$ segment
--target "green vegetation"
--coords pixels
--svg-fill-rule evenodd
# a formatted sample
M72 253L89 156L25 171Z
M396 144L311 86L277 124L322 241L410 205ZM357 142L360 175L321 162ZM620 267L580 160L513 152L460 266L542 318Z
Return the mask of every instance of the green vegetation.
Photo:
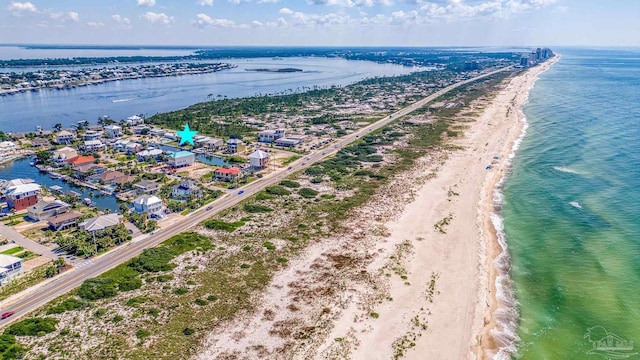
M49 265L45 264L35 268L19 277L17 277L7 284L0 287L0 300L3 300L11 296L27 289L33 286L46 279L46 272Z
M54 318L29 318L13 324L8 327L4 332L5 335L24 336L39 336L44 333L47 334L55 331L59 320Z
M171 270L175 265L170 262L177 256L188 251L196 250L205 251L211 249L211 241L206 237L196 233L184 233L175 236L164 242L161 246L144 250L142 254L126 263L119 266L103 274L98 277L86 280L80 287L77 293L82 299L93 300L112 297L116 295L121 291L128 291L136 289L142 286L141 274L158 272Z
M203 222L203 226L209 229L217 230L221 230L229 232L232 232L246 223L242 221L238 221L230 223L219 220L210 219Z
M278 196L285 196L291 194L291 192L283 187L281 186L273 185L275 186L270 186L265 188L266 193L271 195Z
M284 186L288 188L298 188L300 187L300 183L297 182L292 180L284 180L280 182L280 185Z
M271 212L274 210L271 208L263 205L255 204L244 204L243 207L244 211L248 213L264 213Z
M3 334L0 337L0 359L6 359L4 360L15 359L22 359L26 351L26 349L16 342L15 335Z
M268 250L276 250L276 246L271 242L269 241L265 241L263 244L264 247Z
M98 231L93 234L81 229L78 229L69 233L65 236L56 239L57 245L67 253L75 255L88 257L98 253L106 251L131 239L128 230L122 223L118 225Z
M298 192L300 196L301 196L305 198L314 198L318 195L318 191L314 190L310 188L301 188Z
M298 155L294 155L286 159L281 163L284 165L288 165L297 160L301 158L303 156Z
M67 311L70 311L84 308L89 306L89 302L75 297L71 297L64 300L58 304L47 309L46 314L60 314Z
M6 250L2 252L1 253L1 254L5 254L10 255L20 252L24 250L22 247L18 246Z

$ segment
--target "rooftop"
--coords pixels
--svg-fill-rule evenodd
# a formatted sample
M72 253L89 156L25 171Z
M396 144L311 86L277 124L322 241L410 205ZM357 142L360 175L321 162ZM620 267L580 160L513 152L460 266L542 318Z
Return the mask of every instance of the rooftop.
M69 212L54 216L48 219L47 220L50 225L55 226L63 223L69 220L76 219L80 218L83 215L79 212L75 211L70 211L72 212Z
M97 231L102 230L109 227L118 225L122 219L122 215L115 213L112 213L104 215L87 219L80 223L79 226L80 227L87 231Z
M194 155L192 152L186 151L181 151L170 154L169 157L176 159L174 158L177 158L184 157Z
M91 163L95 161L95 158L92 156L78 156L71 159L67 160L67 162L73 165L78 165L82 164Z
M4 254L0 254L0 267L3 268L14 264L21 261L21 259L17 257L9 255Z
M216 173L225 174L235 175L239 175L240 173L240 169L236 167L233 167L229 168L220 168L215 170Z

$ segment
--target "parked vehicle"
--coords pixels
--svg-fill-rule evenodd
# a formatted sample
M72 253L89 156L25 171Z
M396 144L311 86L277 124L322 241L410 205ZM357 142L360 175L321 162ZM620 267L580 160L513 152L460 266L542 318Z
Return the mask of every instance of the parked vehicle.
M1 320L2 319L5 319L13 315L15 313L12 311L7 311L9 312L5 312L0 315Z

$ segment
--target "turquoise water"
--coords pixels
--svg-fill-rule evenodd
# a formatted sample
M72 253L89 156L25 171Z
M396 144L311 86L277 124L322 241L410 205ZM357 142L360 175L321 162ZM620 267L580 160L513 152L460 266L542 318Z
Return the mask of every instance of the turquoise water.
M615 359L617 355L640 359L640 280L640 50L617 51L561 49L562 59L543 75L532 90L524 111L530 126L514 161L512 173L506 182L502 212L511 262L511 272L519 313L517 351L510 356L517 359ZM635 341L625 349L622 342L614 343L606 351L592 342L608 335L613 339Z

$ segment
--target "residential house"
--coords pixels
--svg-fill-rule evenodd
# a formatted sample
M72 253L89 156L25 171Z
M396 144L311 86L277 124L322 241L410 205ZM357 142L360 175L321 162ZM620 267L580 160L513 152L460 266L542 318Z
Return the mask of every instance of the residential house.
M141 117L137 115L134 115L129 117L124 121L128 124L133 126L144 123L144 119Z
M104 127L104 129L105 137L109 138L114 139L120 138L122 136L121 132L122 128L120 126L116 125L109 125Z
M125 147L127 154L135 154L139 152L143 149L142 145L136 142L129 142Z
M75 211L72 211L64 213L48 218L47 220L49 228L55 231L65 230L75 225L80 217L82 217L82 213Z
M132 127L132 132L135 134L141 135L145 135L149 133L150 131L150 127L143 125L139 125Z
M31 140L31 146L34 147L40 148L45 147L49 147L50 145L50 143L48 139L44 138L39 138L39 137Z
M214 138L210 138L204 145L204 147L211 151L217 151L223 148L225 144L223 140L222 139Z
M237 139L229 139L226 144L227 146L227 152L231 154L242 153L246 152L246 147L245 143L241 140Z
M229 168L220 168L215 170L214 173L215 179L219 181L224 181L229 182L236 181L241 174L241 172L240 168L235 167L231 167Z
M164 137L165 131L164 129L156 128L152 128L149 132L150 135L155 136L162 137L163 135Z
M106 146L105 145L101 140L86 140L88 141L84 141L84 143L83 147L85 151L90 152L96 151L100 151L104 150Z
M111 170L106 170L106 171L90 176L89 180L93 182L99 182L103 184L111 184L115 183L117 179L124 177L129 177L123 173L119 171Z
M151 217L162 217L164 210L164 206L161 199L153 195L149 195L145 194L140 196L134 200L134 211L137 213L147 213Z
M78 157L71 158L67 160L67 163L73 166L79 166L89 164L91 164L95 162L95 158L92 156L76 156Z
M118 225L122 222L123 216L119 214L115 213L111 213L104 215L90 218L85 220L78 225L79 228L87 231L93 234L96 232Z
M86 141L91 141L100 139L101 135L98 131L90 130L86 130L82 135L83 140Z
M78 157L78 154L76 149L67 146L53 151L53 160L58 164L63 164L69 160Z
M22 271L22 259L14 256L4 254L0 254L0 285L4 285L9 282L10 278L21 273Z
M104 166L97 164L84 164L74 168L75 173L75 177L79 179L85 179L90 176L103 173L107 170Z
M137 154L138 161L148 161L152 159L154 159L157 161L161 160L162 158L163 151L159 149L147 149L149 150L144 150L137 153L136 156Z
M183 181L176 185L172 189L172 193L171 198L177 200L185 200L191 197L198 198L202 196L202 190L197 182L193 180L190 179Z
M17 150L17 148L16 144L10 141L3 141L1 142L0 143L0 160L7 158L15 154Z
M74 134L70 132L65 130L60 130L62 131L57 132L55 136L55 140L56 144L71 144L74 140Z
M119 139L111 144L112 147L117 151L122 152L126 151L126 146L132 141L128 140Z
M271 143L275 142L275 140L285 137L285 130L283 129L277 129L275 130L264 130L259 132L258 137L258 141L260 142L267 143Z
M195 161L195 154L191 152L187 151L180 151L170 154L168 157L168 161L169 165L175 168L179 168L192 165Z
M160 189L160 185L157 183L153 181L147 180L143 180L139 182L132 185L141 192L145 194L152 194L156 192Z
M5 200L10 207L18 211L26 209L30 206L37 204L41 190L41 186L32 182L30 183L22 183L15 185L11 184L4 188L3 192Z
M65 202L56 199L52 201L47 201L41 200L36 204L32 206L28 207L28 217L36 221L41 221L60 214L68 212L72 206Z
M268 153L264 151L260 150L256 150L251 154L249 155L249 159L250 165L252 168L259 169L263 169L267 167L268 166L270 157Z

